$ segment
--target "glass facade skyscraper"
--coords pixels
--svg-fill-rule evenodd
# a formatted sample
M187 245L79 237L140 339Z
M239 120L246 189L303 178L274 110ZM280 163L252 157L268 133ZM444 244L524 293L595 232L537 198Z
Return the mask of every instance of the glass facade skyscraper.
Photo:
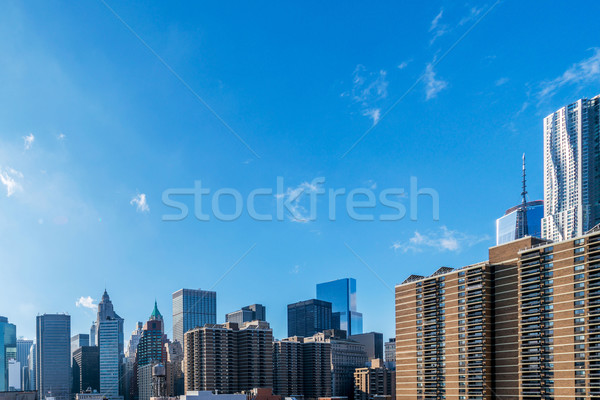
M326 301L332 303L332 312L333 328L346 331L348 335L363 334L362 313L357 311L356 287L356 280L352 278L344 278L328 282L317 284L317 299Z
M173 293L172 297L173 317L173 338L183 344L184 333L196 327L201 327L205 324L216 324L216 292L212 291L189 289L181 289Z
M506 211L505 215L496 220L496 245L504 244L521 238L525 236L524 232L528 232L526 235L541 238L541 221L544 215L544 205L542 200L536 200L525 203L526 213L526 218L525 218L522 205L515 206ZM527 231L524 228L525 221L527 224Z
M9 323L7 318L0 316L0 392L4 391L8 391L9 386L8 383L9 378L8 373L8 361L11 359L16 359L17 355L17 349L16 326L13 324Z
M71 335L70 324L71 320L69 315L63 314L46 314L37 316L36 325L37 358L36 385L38 393L38 398L41 400L52 398L56 400L70 400L71 384L71 362L70 341Z
M20 364L21 372L21 386L22 390L34 390L34 387L31 386L31 381L29 371L29 357L31 349L33 345L33 340L21 339L17 339L17 360Z

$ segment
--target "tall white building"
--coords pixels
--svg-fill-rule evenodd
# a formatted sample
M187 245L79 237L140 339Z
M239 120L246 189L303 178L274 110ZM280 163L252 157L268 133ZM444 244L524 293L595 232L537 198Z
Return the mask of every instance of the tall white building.
M542 221L542 237L557 241L569 239L583 234L600 222L599 202L600 198L599 187L600 150L599 113L600 95L590 99L581 99L552 113L544 119L544 199L545 209Z

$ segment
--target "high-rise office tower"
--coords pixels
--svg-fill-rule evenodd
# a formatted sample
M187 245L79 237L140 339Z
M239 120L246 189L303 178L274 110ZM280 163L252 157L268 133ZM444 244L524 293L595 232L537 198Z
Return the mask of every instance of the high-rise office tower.
M273 383L273 335L268 323L263 321L244 322L240 327L237 323L215 324L207 324L202 327L193 329L185 334L184 362L185 366L184 370L186 391L209 390L213 391L217 390L221 393L235 393L255 388L272 387Z
M181 289L173 293L172 298L173 306L173 338L183 344L184 334L189 330L197 327L201 327L205 324L216 324L216 292L211 291L188 289Z
M97 328L96 321L93 321L91 326L90 328L89 341L89 345L92 346L97 346L97 336L96 338Z
M136 329L133 330L125 353L124 379L124 395L126 400L133 400L137 395L137 374L135 371L135 364L137 348L142 332L144 323L138 321L136 324Z
M36 386L38 393L39 399L70 400L71 388L71 364L70 341L71 336L70 325L70 316L65 314L43 314L36 317Z
M259 304L252 304L254 305L247 306L237 311L226 314L226 322L234 322L240 324L244 322L249 322L255 320L266 321L266 309L263 305Z
M305 337L312 336L317 333L332 328L332 306L330 302L314 299L312 299L291 304L288 305L288 337L298 336Z
M138 395L139 400L149 400L152 395L152 367L158 363L166 364L166 348L165 350L166 336L164 333L164 325L163 318L157 307L157 303L155 302L154 308L148 320L143 327L137 348L135 365L136 371Z
M395 370L396 366L396 349L395 336L394 338L390 338L387 343L386 341L384 344L385 358L385 364L388 369L390 369Z
M352 335L348 338L364 345L367 356L369 360L375 359L379 359L383 360L384 355L383 342L383 334L374 332L365 333L356 335Z
M73 356L75 351L79 348L85 346L89 346L90 344L90 339L89 334L78 334L73 336L72 335L71 342L71 362L73 362Z
M8 363L10 359L15 359L17 355L17 348L16 325L9 323L7 317L0 316L0 391L8 391L9 385Z
M86 346L90 346L90 339L89 334L78 334L71 337L71 351L72 353L80 347Z
M21 338L17 340L17 360L20 364L21 368L21 374L22 378L21 385L22 390L32 390L35 389L31 387L31 383L29 371L29 356L31 349L33 345L33 340L29 340Z
M362 314L357 311L356 284L356 280L352 278L344 278L328 282L317 284L316 290L317 292L317 299L326 301L332 303L332 314L333 328L346 331L348 335L363 334Z
M80 346L73 352L72 371L73 393L81 393L86 392L89 388L93 391L100 391L100 361L99 357L100 353L100 348L97 346Z
M20 364L15 358L11 358L8 362L8 391L21 391L21 369Z
M37 370L37 346L34 342L30 350L28 361L29 362L28 366L29 372L28 370L29 376L29 390L33 391L37 390L36 378Z
M522 175L522 182L521 203L507 210L504 215L496 220L496 245L500 245L527 236L541 237L541 221L544 215L544 204L542 200L531 201L527 201L526 175L525 164L525 154L523 154Z
M122 366L124 358L124 343L123 320L114 310L114 307L106 290L105 290L101 300L98 305L97 321L96 326L96 336L99 349L100 375L100 393L110 399L117 399L121 398L123 391L123 383L121 378L123 370Z
M566 240L582 235L600 222L600 178L597 172L600 167L600 95L590 99L581 99L552 113L544 119L544 198L545 212L542 221L542 237L557 241Z
M314 399L331 396L332 381L331 376L331 344L324 342L318 342L299 337L292 337L273 342L273 392L284 397L303 397L309 399Z

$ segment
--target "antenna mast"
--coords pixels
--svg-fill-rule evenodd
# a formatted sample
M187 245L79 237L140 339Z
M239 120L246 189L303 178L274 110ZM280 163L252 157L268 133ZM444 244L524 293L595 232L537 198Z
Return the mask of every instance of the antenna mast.
M525 153L523 153L522 158L522 194L521 192L522 200L521 210L522 212L522 237L527 236L528 234L527 211L527 200L526 177L526 170L525 157Z

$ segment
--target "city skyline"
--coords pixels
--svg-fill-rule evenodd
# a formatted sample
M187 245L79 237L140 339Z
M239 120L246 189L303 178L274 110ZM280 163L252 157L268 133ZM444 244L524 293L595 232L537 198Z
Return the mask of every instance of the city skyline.
M600 93L600 53L591 17L600 6L592 2L585 10L561 4L522 8L511 2L476 6L435 3L424 5L350 5L344 10L332 5L276 5L269 9L241 5L225 12L213 5L139 7L127 4L87 3L65 6L16 2L0 6L0 48L8 61L0 65L0 178L0 252L3 256L2 278L11 283L0 292L0 314L17 326L17 335L34 339L37 314L69 312L72 334L88 333L105 287L124 321L126 339L156 299L165 317L165 332L172 338L171 295L182 287L217 291L216 322L224 322L224 315L249 304L264 304L275 338L285 338L287 304L316 297L315 284L347 277L355 278L364 332L383 332L385 340L394 336L393 287L419 266L431 272L443 265L460 266L482 261L486 249L494 243L494 220L520 201L520 154L527 153L529 200L543 198L543 118L580 98L592 98ZM326 207L320 207L318 220L306 222L285 216L284 221L261 222L245 216L235 221L162 221L162 216L173 212L161 199L167 189L193 187L196 180L213 189L234 188L246 197L254 188L275 188L277 176L285 179L284 198L301 189L309 190L313 178L326 177L325 188L367 188L377 193L388 188L409 188L413 175L421 188L433 188L440 196L440 217L434 221L429 199L423 200L416 222L407 217L397 222L357 221L340 213L335 221L328 221ZM248 145L249 149L203 105L198 96ZM256 200L261 212L271 213L273 204ZM295 209L303 214L309 205L300 201ZM126 22L147 47L119 19ZM552 62L543 59L552 51Z

